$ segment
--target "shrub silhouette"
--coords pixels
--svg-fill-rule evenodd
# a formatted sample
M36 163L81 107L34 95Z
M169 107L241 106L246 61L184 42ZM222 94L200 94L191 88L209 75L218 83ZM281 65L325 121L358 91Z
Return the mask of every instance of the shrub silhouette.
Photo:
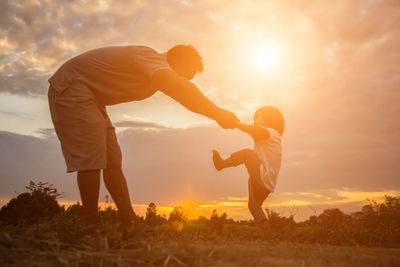
M358 239L362 243L370 245L397 246L400 246L400 197L385 196L385 200L381 204L374 201L370 201L370 204L364 206L360 212L357 212L352 215L353 221L357 223L358 227L358 231L354 233L354 238Z
M211 230L216 232L216 233L220 234L223 232L224 226L227 222L227 215L228 214L224 213L220 216L218 216L216 209L214 209L211 214L210 219L209 221L211 226Z
M57 189L47 183L40 182L36 184L31 180L26 188L30 192L25 192L12 199L4 206L0 210L0 221L15 225L21 223L30 224L38 222L39 219L52 217L57 214L64 211L63 207L59 206L57 199L61 194L57 192Z
M268 222L273 232L281 234L287 235L293 231L296 226L296 222L294 220L293 216L286 217L282 216L275 212L269 209L266 209L267 219Z
M169 222L175 222L175 221L183 223L187 221L188 219L188 217L184 212L183 208L179 206L175 207L174 207L173 211L169 214L169 218L168 219Z
M83 213L83 207L80 202L76 202L75 204L71 205L67 208L65 212L66 212L66 214L78 215L82 215Z
M400 197L385 196L384 202L378 203L372 200L358 212L347 214L336 208L324 210L321 214L312 216L307 220L302 222L295 222L292 216L284 217L273 211L267 209L267 218L271 227L267 235L262 235L255 223L251 220L236 221L229 219L226 213L219 215L215 209L209 219L201 215L197 220L189 220L182 207L175 207L166 219L165 215L161 216L157 213L157 207L154 203L150 203L146 211L144 222L155 227L160 235L171 236L177 235L206 238L217 233L227 237L231 236L248 239L268 238L272 240L326 244L389 247L400 247ZM5 230L15 229L16 232L24 231L42 234L53 231L60 240L68 242L79 242L89 229L83 222L81 218L82 205L78 203L69 207L65 210L57 204L57 199L60 195L51 184L30 182L25 192L10 200L8 204L0 209L0 227ZM112 235L115 240L123 238L125 232L118 225L118 211L109 207L99 212L103 225L100 231ZM41 224L28 225L38 222ZM2 222L9 225L1 225ZM142 216L137 218L143 220Z
M166 223L167 220L166 220L165 216L161 216L157 214L157 207L155 203L151 202L148 206L146 210L146 216L144 222L149 225L153 226L160 225L164 223Z

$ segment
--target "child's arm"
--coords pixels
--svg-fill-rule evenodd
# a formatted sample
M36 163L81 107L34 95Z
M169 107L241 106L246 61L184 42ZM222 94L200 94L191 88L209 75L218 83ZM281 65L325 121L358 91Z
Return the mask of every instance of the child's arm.
M257 126L245 124L240 122L237 122L236 127L240 130L248 134L255 140L257 140L268 139L270 135L270 132L266 129Z

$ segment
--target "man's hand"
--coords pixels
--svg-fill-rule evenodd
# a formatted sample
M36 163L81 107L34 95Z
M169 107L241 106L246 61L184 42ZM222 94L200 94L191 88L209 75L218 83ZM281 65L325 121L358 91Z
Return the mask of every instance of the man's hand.
M231 129L236 128L237 124L239 121L239 120L234 113L227 110L221 109L216 119L217 122L222 128L227 129Z

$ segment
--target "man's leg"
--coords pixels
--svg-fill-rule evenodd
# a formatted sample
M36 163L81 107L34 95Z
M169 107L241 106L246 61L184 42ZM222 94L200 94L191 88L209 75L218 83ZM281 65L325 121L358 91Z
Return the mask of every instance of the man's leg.
M103 170L103 174L104 182L114 201L118 209L122 223L128 225L135 219L136 215L132 207L126 180L122 171L121 166L109 166Z
M88 171L78 171L77 178L78 185L80 193L83 206L84 215L89 222L95 224L99 224L100 222L98 212L98 203L100 184L100 170L90 170Z
M56 133L60 141L68 172L78 171L77 176L77 181L83 205L84 214L88 221L95 224L99 223L98 208L98 202L100 183L100 170L107 166L106 136L107 133L105 125L107 117L104 116L105 108L99 105L95 96L92 91L83 84L74 84L61 92L50 86L48 95L50 112Z

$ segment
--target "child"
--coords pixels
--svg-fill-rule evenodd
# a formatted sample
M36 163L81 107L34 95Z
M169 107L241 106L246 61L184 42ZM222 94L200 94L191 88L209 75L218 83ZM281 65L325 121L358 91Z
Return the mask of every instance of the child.
M249 192L248 203L248 207L256 223L264 230L268 230L268 225L265 214L262 209L262 204L269 194L274 191L281 164L281 140L285 125L284 119L281 113L277 108L270 106L264 106L256 111L254 115L254 125L249 125L238 122L237 128L249 134L254 139L254 149L244 149L234 153L228 158L224 160L216 150L213 150L213 160L215 168L219 171L226 168L243 164L245 165L249 174L248 188Z

